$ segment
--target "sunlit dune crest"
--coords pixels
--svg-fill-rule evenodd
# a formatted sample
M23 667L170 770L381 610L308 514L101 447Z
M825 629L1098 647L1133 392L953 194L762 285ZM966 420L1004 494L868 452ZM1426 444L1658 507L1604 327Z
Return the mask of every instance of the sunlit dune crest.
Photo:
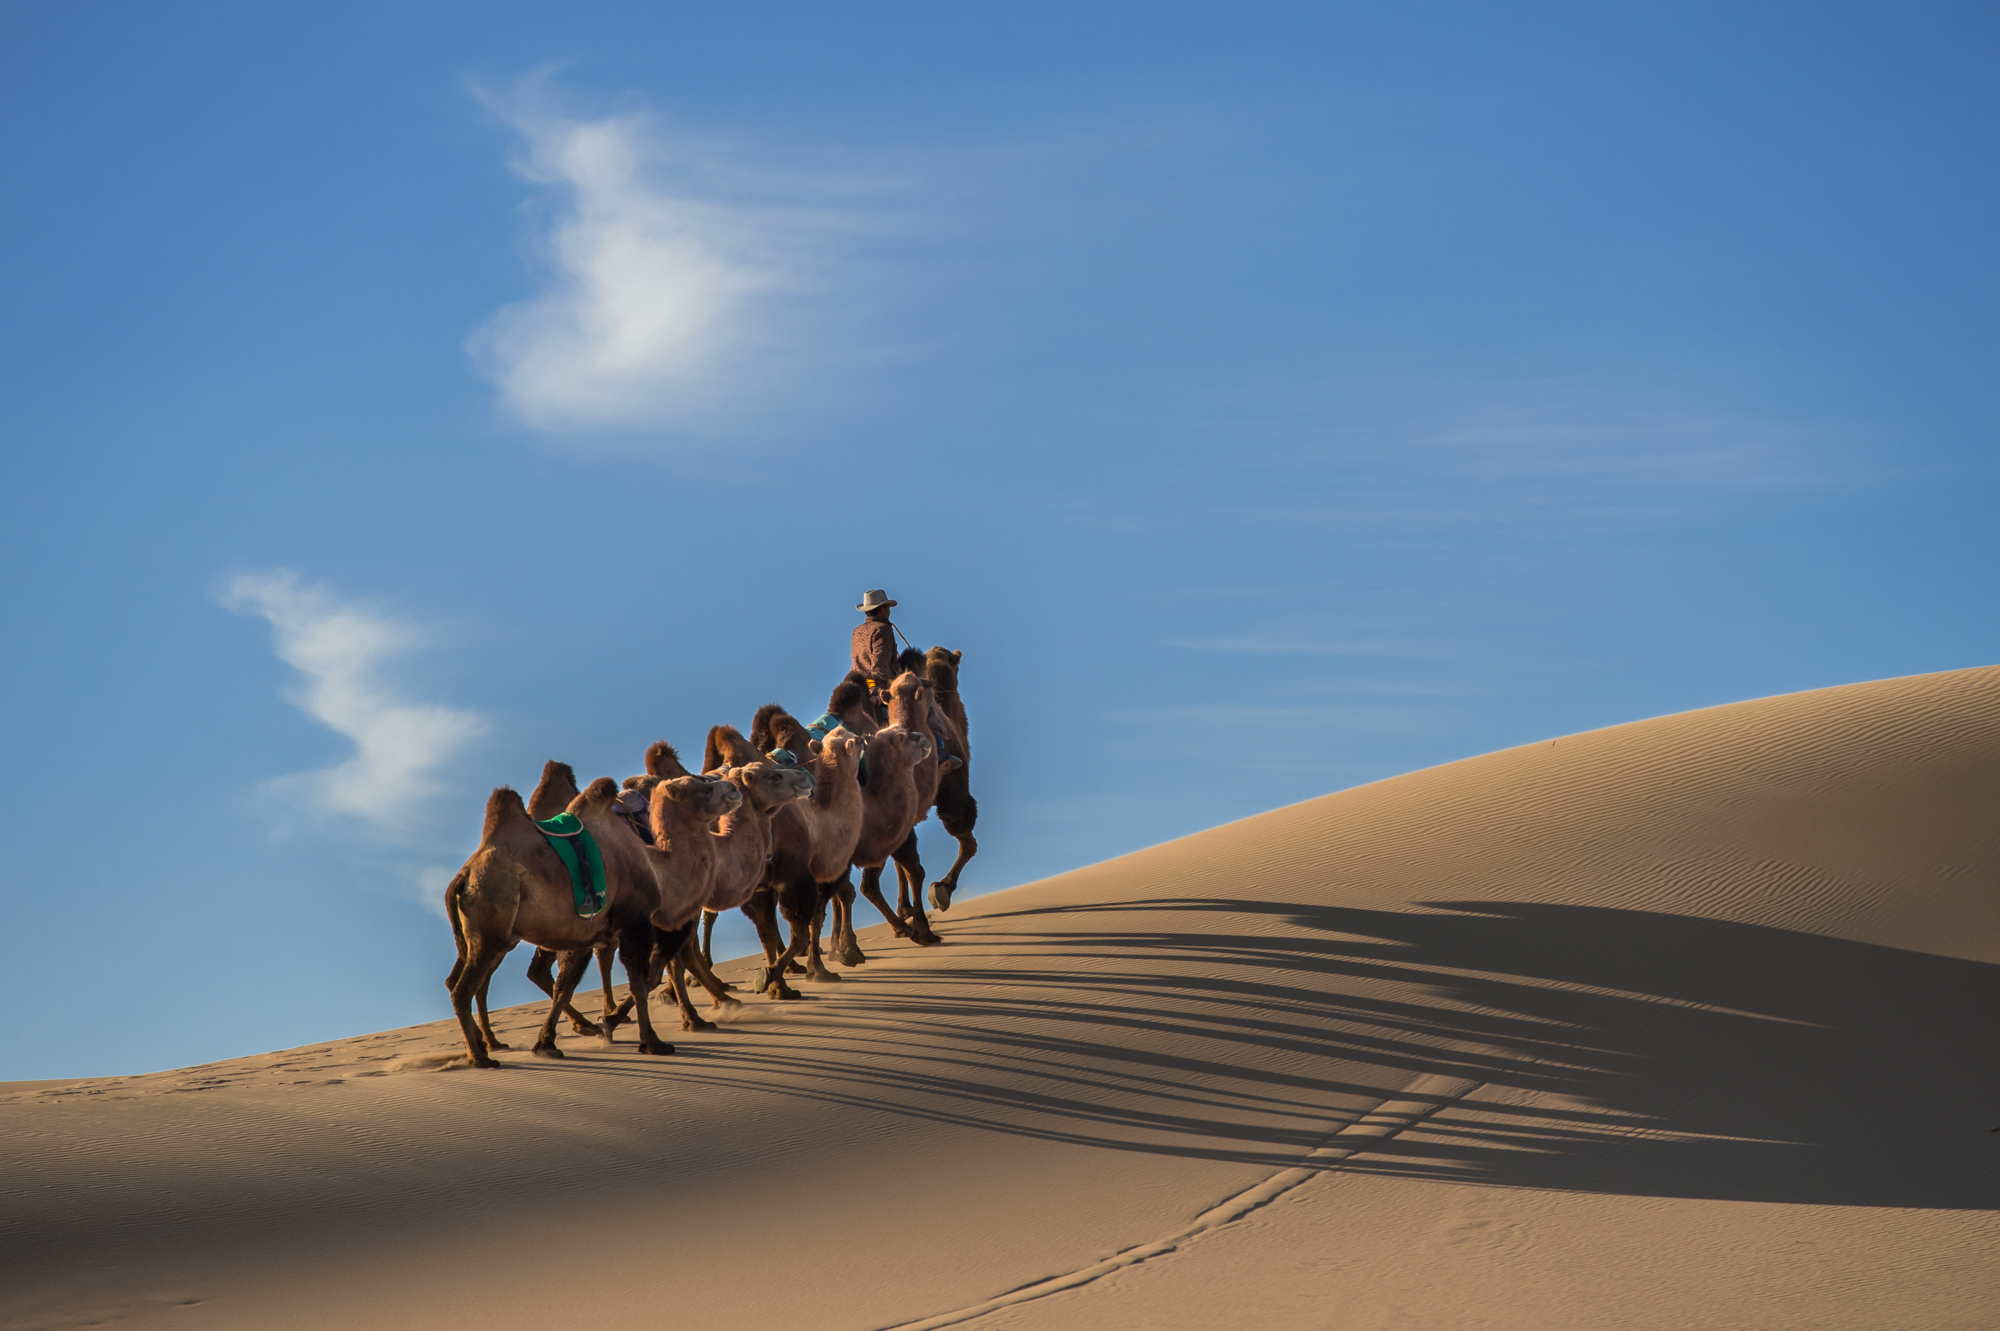
M932 918L944 946L923 949L865 930L867 961L789 1005L752 998L716 1032L679 1035L668 1059L570 1037L561 1063L504 1055L499 1070L469 1069L449 1018L420 1026L157 1075L0 1087L2 1325L549 1327L583 1322L815 1328L1980 1326L2000 1304L2000 1058L2000 666L1862 684L1720 707L1541 742L1338 793L952 908ZM541 1022L539 1006L495 1014L509 1044Z

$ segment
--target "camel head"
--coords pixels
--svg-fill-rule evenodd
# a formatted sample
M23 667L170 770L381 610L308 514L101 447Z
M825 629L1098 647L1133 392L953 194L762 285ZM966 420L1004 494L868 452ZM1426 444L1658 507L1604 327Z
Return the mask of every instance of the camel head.
M927 677L911 671L907 671L897 677L891 686L888 705L891 724L918 731L927 730L929 710L935 695Z
M674 826L688 822L706 824L737 810L743 799L741 791L731 782L711 776L684 776L656 781L652 786L651 818L656 837L671 837Z
M870 762L870 790L875 789L882 777L897 778L932 755L933 743L926 731L919 729L908 729L894 724L877 732L867 741L867 752Z
M861 758L866 748L866 743L843 725L829 733L823 741L815 741L817 754L827 770L844 775L857 774Z
M949 696L957 691L959 666L962 659L962 652L935 646L925 655L925 672L940 695Z
M779 806L797 799L808 798L813 792L815 783L811 775L803 769L783 767L767 760L726 769L723 775L743 792L742 799L749 802L760 812L767 813Z

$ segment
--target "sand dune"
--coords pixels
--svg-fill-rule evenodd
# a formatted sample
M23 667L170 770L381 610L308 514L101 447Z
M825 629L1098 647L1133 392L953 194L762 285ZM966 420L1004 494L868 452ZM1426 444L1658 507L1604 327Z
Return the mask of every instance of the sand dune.
M571 1038L559 1065L515 1053L501 1072L437 1071L456 1038L446 1022L166 1074L0 1089L0 1327L56 1327L129 1321L175 1327L564 1326L590 1322L742 1327L1986 1327L2000 1301L2000 850L2000 667L1761 700L1562 738L1350 790L957 907L937 921L948 945L921 951L867 931L870 963L797 1005L753 1004L718 1034L682 1037L671 1061ZM500 1027L525 1033L538 1014L516 1008Z

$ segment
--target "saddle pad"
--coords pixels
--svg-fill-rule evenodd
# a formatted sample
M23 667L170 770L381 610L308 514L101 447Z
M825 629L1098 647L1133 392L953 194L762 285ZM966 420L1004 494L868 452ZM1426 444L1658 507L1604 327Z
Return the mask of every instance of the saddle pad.
M575 815L566 812L535 824L563 862L570 876L575 908L579 917L590 918L602 912L606 898L605 877L601 853L595 840Z

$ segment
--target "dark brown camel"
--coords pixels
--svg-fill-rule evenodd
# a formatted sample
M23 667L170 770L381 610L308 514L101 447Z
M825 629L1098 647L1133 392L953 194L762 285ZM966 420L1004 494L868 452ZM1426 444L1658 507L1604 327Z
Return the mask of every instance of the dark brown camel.
M969 789L969 744L966 714L958 689L957 673L962 654L935 645L927 655L906 648L900 659L910 672L924 676L930 687L929 724L934 732L943 730L945 742L957 761L941 766L930 806L937 810L942 826L958 841L959 851L948 873L930 885L930 902L939 911L948 911L963 868L978 851L973 832L977 819L977 803ZM898 914L908 919L924 875L915 833L895 854L899 885Z
M470 1058L475 1067L497 1066L470 1014L474 997L509 950L521 940L552 949L562 957L554 995L533 1053L561 1058L554 1030L593 949L615 940L636 1002L642 1053L669 1054L674 1050L654 1033L645 997L653 939L652 917L660 904L663 853L646 845L614 811L619 788L603 777L589 785L569 807L597 842L603 862L605 903L600 913L586 919L577 915L568 871L511 788L497 788L489 799L479 847L446 890L446 907L459 953L447 983ZM691 778L661 784L652 792L655 835L691 820L703 828L741 799L726 783Z

